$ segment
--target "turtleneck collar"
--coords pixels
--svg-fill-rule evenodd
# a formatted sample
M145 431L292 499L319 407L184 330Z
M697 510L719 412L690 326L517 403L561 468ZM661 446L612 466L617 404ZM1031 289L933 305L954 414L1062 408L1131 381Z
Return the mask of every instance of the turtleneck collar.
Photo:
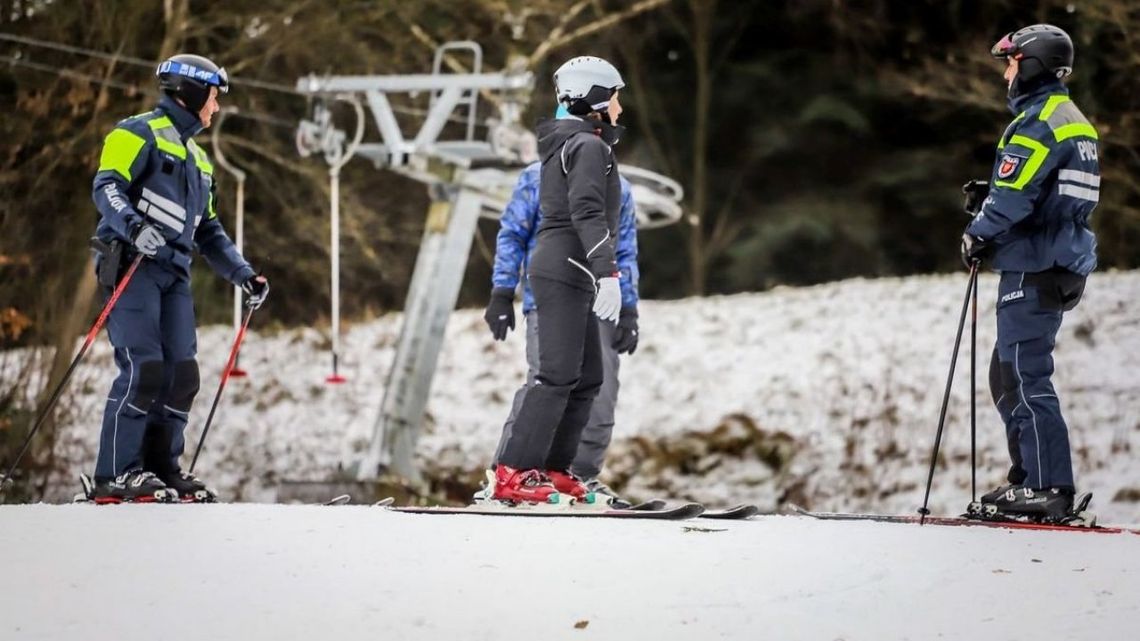
M168 95L162 95L157 107L168 116L176 128L183 143L193 136L202 131L203 126L197 115L192 113Z
M596 122L596 128L599 132L599 136L608 144L612 147L618 143L625 130L624 126L620 125L614 125L606 121Z
M1013 115L1018 115L1034 104L1051 95L1061 94L1068 95L1068 90L1060 80L1047 76L1044 82L1036 83L1030 88L1025 88L1020 91L1011 93L1008 100L1008 106ZM1019 88L1016 83L1013 88Z

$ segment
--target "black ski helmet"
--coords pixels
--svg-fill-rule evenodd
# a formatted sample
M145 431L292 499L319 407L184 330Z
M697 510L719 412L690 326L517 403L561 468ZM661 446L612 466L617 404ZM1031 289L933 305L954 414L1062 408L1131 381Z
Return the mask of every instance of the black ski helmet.
M227 71L203 56L188 54L178 54L162 62L157 69L156 74L159 80L160 89L166 94L181 101L193 113L199 112L208 100L210 87L217 87L219 94L228 92L229 83Z
M1004 59L1012 57L1019 61L1018 74L1017 79L1023 83L1035 81L1042 76L1047 75L1060 79L1072 73L1074 57L1074 48L1070 36L1061 28L1048 24L1037 24L1025 27L1007 35L992 47L991 53L994 57Z

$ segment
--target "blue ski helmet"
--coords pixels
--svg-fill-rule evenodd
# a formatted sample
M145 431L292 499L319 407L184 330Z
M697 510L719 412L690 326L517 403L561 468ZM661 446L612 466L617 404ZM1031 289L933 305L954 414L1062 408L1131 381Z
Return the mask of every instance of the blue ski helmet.
M219 93L227 93L229 86L228 74L224 69L205 57L189 54L178 54L162 62L156 70L160 88L166 94L181 101L191 112L198 113L208 100L210 87L216 87Z

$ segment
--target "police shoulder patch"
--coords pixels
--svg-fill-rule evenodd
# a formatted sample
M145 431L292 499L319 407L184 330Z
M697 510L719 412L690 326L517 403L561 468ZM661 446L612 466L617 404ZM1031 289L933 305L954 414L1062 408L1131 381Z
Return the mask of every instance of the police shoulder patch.
M999 160L996 174L998 179L1007 179L1015 175L1024 164L1028 158L1009 152L1004 152Z
M1027 160L1026 156L1021 155L1009 152L1004 152L1001 156L1001 160L998 161L998 178L1003 179L1010 178L1023 168Z

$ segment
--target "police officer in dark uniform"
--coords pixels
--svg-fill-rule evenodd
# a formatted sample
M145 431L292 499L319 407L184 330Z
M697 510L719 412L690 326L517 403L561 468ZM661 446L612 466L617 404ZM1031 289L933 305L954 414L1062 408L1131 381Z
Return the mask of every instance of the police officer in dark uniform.
M1061 80L1072 72L1074 53L1071 37L1054 25L1038 24L1010 33L994 46L991 54L1007 61L1008 103L1015 117L999 141L991 179L967 184L967 209L976 215L963 234L962 251L967 264L985 257L1000 274L997 308L997 338L989 374L992 397L1006 428L1012 465L1007 478L1009 483L981 497L983 504L993 505L1001 515L1049 521L1063 520L1072 511L1075 488L1068 431L1051 378L1054 367L1052 352L1063 314L1079 303L1087 277L1096 267L1096 240L1088 221L1099 199L1098 133L1071 99Z
M121 120L105 139L93 187L93 199L99 213L96 235L103 245L96 262L101 284L108 293L137 254L145 257L110 314L107 326L119 371L106 401L95 476L94 501L104 503L131 501L213 501L214 495L200 480L182 471L178 460L184 449L184 429L199 386L194 309L190 285L191 252L197 250L217 274L246 290L249 306L260 306L269 291L268 280L258 275L238 252L217 218L213 165L192 137L208 126L218 109L218 96L229 88L227 72L205 57L183 54L162 62L157 71L162 96L155 110Z

